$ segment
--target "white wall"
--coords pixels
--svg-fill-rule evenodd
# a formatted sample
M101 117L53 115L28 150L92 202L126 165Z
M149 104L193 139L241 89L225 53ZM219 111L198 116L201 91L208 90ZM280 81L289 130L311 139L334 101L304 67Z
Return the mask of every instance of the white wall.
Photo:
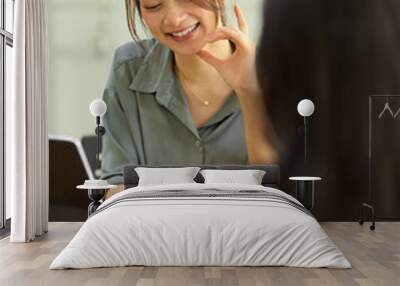
M109 70L113 50L121 44L131 40L125 19L124 0L48 0L50 51L49 105L49 133L72 136L78 138L86 134L93 134L95 123L94 119L89 115L88 106L94 98L101 97ZM251 37L256 40L259 34L261 26L261 12L262 0L236 0L243 9L249 24ZM232 0L228 0L227 7L232 7Z
M101 0L48 0L50 51L49 106L49 134L65 134L79 138L82 134L93 133L94 119L88 114L88 106L91 100L101 96L107 76L112 53L115 47L129 39L129 34L125 24L123 9L123 1Z
M244 12L247 21L249 26L249 30L251 38L255 41L258 41L262 28L262 11L264 0L236 0L236 1L242 9Z

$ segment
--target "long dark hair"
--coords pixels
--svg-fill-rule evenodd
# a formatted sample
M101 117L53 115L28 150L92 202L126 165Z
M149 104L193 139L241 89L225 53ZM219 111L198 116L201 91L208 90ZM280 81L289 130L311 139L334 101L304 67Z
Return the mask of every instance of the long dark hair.
M349 218L358 216L360 199L354 190L367 190L368 164L368 95L374 92L369 86L377 79L369 75L374 69L368 49L371 41L379 46L379 41L372 40L371 25L383 35L388 34L381 23L371 18L375 10L368 10L367 0L336 1L304 0L300 1L282 0L265 0L263 33L260 40L257 63L259 79L266 97L267 109L280 141L279 149L280 153L282 178L287 178L296 174L318 175L324 178L324 193L321 192L315 212L320 219L329 219L341 217ZM303 118L297 113L296 106L302 98L309 98L315 103L316 109L309 121L309 144L307 165L303 162L304 141ZM293 185L287 179L282 182L283 189L294 190ZM371 1L381 7L385 1ZM395 63L396 56L391 60ZM388 90L394 92L398 90Z

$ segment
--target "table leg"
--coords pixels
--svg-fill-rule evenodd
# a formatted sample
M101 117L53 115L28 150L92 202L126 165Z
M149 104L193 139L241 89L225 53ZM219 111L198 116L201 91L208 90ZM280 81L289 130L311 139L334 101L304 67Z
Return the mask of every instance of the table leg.
M314 206L314 181L297 181L296 184L296 197L308 210L312 210Z
M96 210L101 204L100 200L104 198L106 191L105 189L89 189L88 192L88 196L89 198L92 202L89 204L88 209L88 216L90 216L93 212L97 211Z

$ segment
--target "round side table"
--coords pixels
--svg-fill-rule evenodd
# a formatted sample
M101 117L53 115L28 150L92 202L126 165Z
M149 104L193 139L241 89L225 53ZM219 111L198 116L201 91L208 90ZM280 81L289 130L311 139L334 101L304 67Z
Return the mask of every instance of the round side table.
M106 187L97 187L80 185L75 188L82 190L87 190L89 199L91 200L91 202L88 207L88 217L94 212L95 212L102 202L100 201L104 198L106 191L110 188L116 187L114 185L110 185L105 188Z
M315 182L323 179L320 177L318 177L296 176L298 177L290 177L289 180L297 182L296 183L296 199L300 201L308 210L312 210L314 208L315 198L315 193L314 195L315 187Z

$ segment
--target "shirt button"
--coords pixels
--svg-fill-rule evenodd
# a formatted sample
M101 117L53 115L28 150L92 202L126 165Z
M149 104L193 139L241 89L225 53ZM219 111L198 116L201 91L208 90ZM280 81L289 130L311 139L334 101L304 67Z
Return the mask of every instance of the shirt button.
M202 142L199 140L197 140L196 143L195 143L198 149L203 150Z

